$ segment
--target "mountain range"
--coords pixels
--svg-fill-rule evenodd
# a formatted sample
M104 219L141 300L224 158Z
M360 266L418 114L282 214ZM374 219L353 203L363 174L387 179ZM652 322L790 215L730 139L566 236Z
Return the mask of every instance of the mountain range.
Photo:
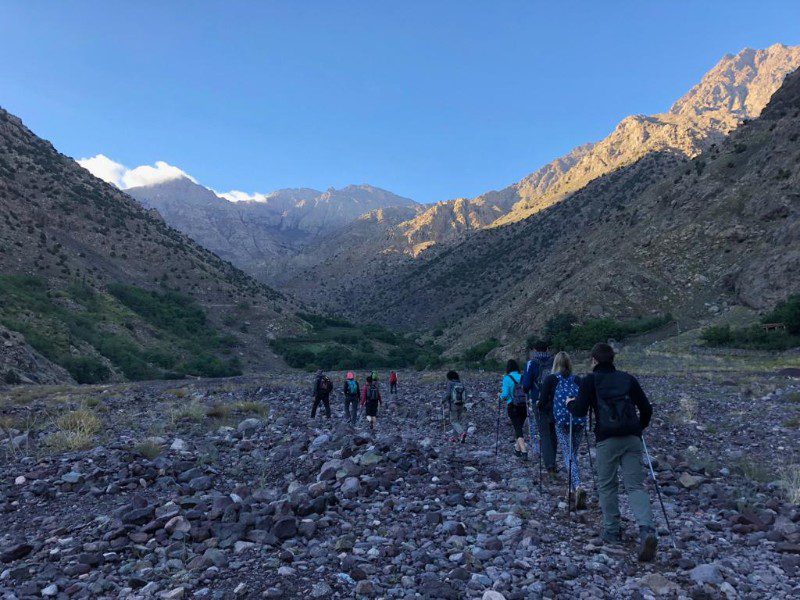
M495 240L514 236L515 224L528 221L538 213L567 200L593 182L610 195L621 198L633 183L629 180L614 185L628 168L645 159L647 165L654 156L662 157L652 169L666 173L667 166L696 157L700 152L722 142L739 124L758 116L786 75L800 66L800 47L775 46L762 50L747 49L724 58L666 113L649 116L634 115L625 119L602 141L583 145L503 190L490 192L474 198L440 202L402 223L385 220L379 231L371 222L372 237L354 232L369 221L359 220L334 242L321 238L309 252L308 266L283 285L283 289L326 310L344 312L358 318L373 318L393 312L389 307L398 301L398 317L392 324L419 330L456 318L456 313L442 314L422 301L426 292L410 284L419 273L433 272L446 257L473 254L472 247L495 244ZM349 294L334 282L341 281L343 265L378 282L367 294ZM467 271L482 282L494 281L489 264L485 273L475 273L471 264ZM474 309L485 301L487 292L477 291L468 305ZM307 282L332 281L323 292ZM416 303L425 307L425 316L417 316ZM401 300L409 289L416 290L412 297ZM536 234L552 237L546 229Z
M457 244L446 245L423 260L407 260L383 271L378 283L356 297L350 310L365 319L380 318L394 325L421 330L443 328L442 344L449 348L463 348L492 337L512 346L556 314L569 312L581 317L636 317L671 313L681 325L692 325L736 303L763 311L800 289L800 167L800 72L795 71L787 78L758 116L692 158L669 149L649 152L631 164L597 178L570 196L514 223L482 229Z
M407 210L403 216L414 215L421 207L414 201L370 185L351 185L338 190L331 188L324 192L306 188L286 189L234 201L220 196L185 176L151 185L128 188L125 192L140 202L143 206L157 210L168 224L185 233L216 254L266 282L279 285L292 265L301 265L305 247L318 237L347 225L366 213L388 207L401 207Z
M680 324L694 324L737 303L765 311L800 286L799 160L796 142L800 137L800 47L775 46L726 56L664 114L627 116L603 140L582 145L502 190L425 205L366 184L322 191L306 188L286 189L266 194L216 193L174 169L175 175L150 185L120 189L101 180L33 134L15 116L0 111L0 288L0 327L27 364L53 361L78 378L107 369L109 377L220 373L279 364L267 341L306 330L302 311L332 313L424 334L437 330L437 342L452 353L492 337L510 348L557 313L622 318L672 313ZM20 333L34 348L22 348Z

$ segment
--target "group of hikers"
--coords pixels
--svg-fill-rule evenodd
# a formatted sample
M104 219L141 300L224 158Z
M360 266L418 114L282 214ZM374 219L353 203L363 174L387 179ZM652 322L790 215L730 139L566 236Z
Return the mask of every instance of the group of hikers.
M535 342L523 372L515 359L508 361L499 400L505 401L515 438L514 451L523 461L529 458L524 432L524 422L529 421L531 442L535 445L538 432L539 460L551 477L556 477L556 454L560 445L569 486L567 501L569 507L574 498L575 508L579 510L586 507L587 494L581 483L578 452L585 435L588 444L588 423L590 414L594 417L596 486L603 517L602 539L608 543L619 543L621 539L621 519L618 494L618 474L621 473L630 508L639 528L638 560L651 561L655 556L657 539L649 496L644 487L643 452L645 448L642 434L652 418L652 407L636 378L628 373L616 369L614 348L606 343L598 343L591 350L591 372L580 379L575 373L570 356L562 351L552 357L545 342Z
M581 377L576 374L570 356L562 351L552 356L545 341L534 342L523 370L515 359L508 360L499 395L495 447L496 455L500 428L500 408L503 403L513 429L515 455L525 462L530 456L524 428L527 421L531 443L538 452L541 483L543 467L550 478L557 477L556 457L560 446L568 483L567 506L580 510L586 507L587 493L582 484L578 456L583 439L587 441L591 418L596 442L595 481L603 518L602 540L608 543L619 543L621 539L621 519L618 495L618 473L621 473L630 508L639 527L638 560L651 561L656 554L657 540L649 497L644 487L643 454L647 452L641 432L650 424L652 408L636 377L614 368L615 351L608 343L597 343L591 351L591 373ZM377 372L372 371L361 388L353 372L347 372L343 385L345 416L352 425L356 423L359 407L363 407L371 429L375 428L382 400ZM452 370L446 373L446 386L442 402L442 423L444 428L446 412L453 432L451 441L464 444L467 439L466 416L467 390L458 373ZM315 378L311 417L315 416L320 403L324 405L326 417L330 418L330 396L334 385L320 369ZM392 370L389 379L391 393L397 393L397 374Z
M357 421L359 406L363 407L371 430L377 425L378 409L382 402L379 383L379 377L374 370L366 377L363 389L360 385L353 372L347 372L343 385L345 417L351 424L355 425ZM330 378L321 370L317 370L313 386L313 401L311 413L311 417L315 419L320 403L324 406L326 418L331 419L330 396L333 390L333 384ZM389 378L390 394L397 394L398 377L396 371L391 371Z

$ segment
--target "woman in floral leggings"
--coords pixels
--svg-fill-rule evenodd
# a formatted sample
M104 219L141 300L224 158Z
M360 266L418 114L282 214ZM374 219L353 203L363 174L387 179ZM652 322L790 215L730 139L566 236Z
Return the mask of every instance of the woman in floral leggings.
M554 357L552 373L543 380L538 407L543 412L552 412L555 423L555 430L559 446L562 452L566 469L571 470L568 475L571 479L573 488L576 492L575 499L576 509L584 509L586 502L586 493L581 484L578 460L578 452L586 424L586 418L573 418L566 408L566 399L577 395L579 381L573 373L571 360L567 352L560 352ZM569 439L570 419L572 423L572 445ZM570 461L570 447L572 451L572 456Z

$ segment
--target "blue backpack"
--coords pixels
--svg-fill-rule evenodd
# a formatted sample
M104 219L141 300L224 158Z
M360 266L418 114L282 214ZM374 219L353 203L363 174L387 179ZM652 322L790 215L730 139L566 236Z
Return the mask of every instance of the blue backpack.
M348 380L347 383L348 394L351 395L356 395L357 393L357 384L355 380Z
M571 415L567 409L566 400L572 397L577 397L578 393L578 385L574 375L570 375L566 377L559 373L556 376L558 381L554 392L553 409L553 415L557 424L561 426L568 427L571 419L573 426L585 425L587 422L587 417L576 418Z

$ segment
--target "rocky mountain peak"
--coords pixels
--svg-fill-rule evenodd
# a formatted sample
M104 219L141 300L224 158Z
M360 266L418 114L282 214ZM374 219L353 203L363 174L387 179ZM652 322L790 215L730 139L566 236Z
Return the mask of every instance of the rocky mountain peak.
M751 119L757 117L768 103L772 95L781 84L786 75L797 68L800 63L800 46L786 46L782 44L776 44L765 49L746 48L735 55L726 55L688 92L675 103L669 111L669 114L692 117L708 113L723 111L739 119Z

